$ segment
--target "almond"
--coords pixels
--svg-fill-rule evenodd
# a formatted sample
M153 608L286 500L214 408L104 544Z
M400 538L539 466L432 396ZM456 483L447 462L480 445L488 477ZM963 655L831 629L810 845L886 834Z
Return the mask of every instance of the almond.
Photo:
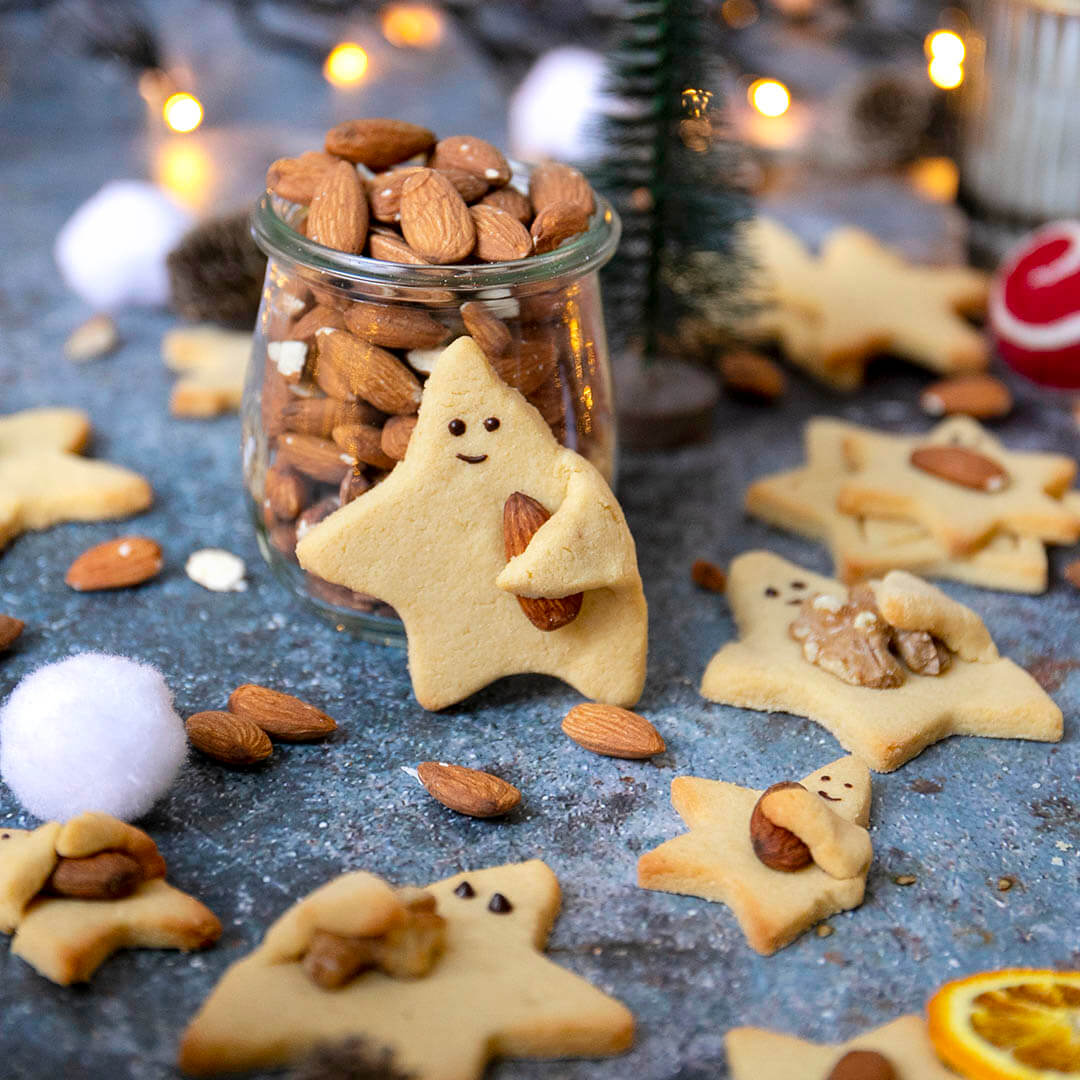
M298 518L296 524L296 532L297 540L301 538L312 528L337 510L341 506L339 496L331 494L324 497L305 510Z
M339 487L338 499L341 506L345 506L371 487L371 481L356 466L343 479Z
M330 716L294 696L256 684L244 684L233 690L228 702L228 709L231 713L249 719L270 736L284 741L303 742L323 738L336 730L337 724Z
M278 466L288 466L316 480L330 484L339 484L348 471L356 464L356 459L332 441L310 435L287 433L280 438L277 460Z
M64 343L64 353L67 358L75 362L83 362L109 354L118 347L120 339L117 327L113 319L107 314L102 313L92 316L73 330Z
M367 118L341 123L326 133L325 146L327 152L352 162L359 162L373 170L381 170L428 150L436 141L433 133L417 125L398 120L385 118Z
M507 561L525 551L534 534L550 517L549 512L536 500L521 492L515 492L508 497L504 505L503 525L504 539L504 550ZM539 598L517 597L520 607L531 623L541 631L550 632L566 626L576 618L580 611L584 594L579 592L562 598Z
M69 567L64 580L70 587L79 591L95 591L128 587L140 584L156 576L162 568L162 553L159 544L151 539L139 536L127 536L103 542L83 552Z
M396 461L384 452L381 445L381 430L375 426L361 425L345 425L334 428L332 434L333 441L347 453L359 461L383 469L392 469Z
M237 765L252 765L272 755L272 745L267 734L250 719L224 711L203 711L190 716L185 725L190 742L199 751L226 764Z
M289 331L288 336L290 340L312 343L318 330L323 328L338 329L345 329L345 319L343 314L335 308L322 304L318 304L299 318Z
M378 260L415 265L429 265L429 260L416 252L408 245L402 237L388 230L377 229L369 234L368 247L370 257Z
M511 169L504 155L495 147L485 140L466 135L458 135L445 138L436 143L432 158L433 167L441 169L459 169L481 178L490 186L499 187L509 182L511 175Z
M509 213L526 227L534 216L531 204L528 197L514 187L508 186L486 193L480 201L480 205L492 206Z
M305 973L316 985L328 990L340 989L362 972L376 966L376 958L382 941L375 937L355 937L342 935L315 928L302 962Z
M806 844L788 829L775 825L766 815L762 807L768 796L775 791L802 786L794 782L782 782L771 786L761 795L753 810L750 821L750 837L753 850L760 861L771 869L787 873L796 872L811 864L813 860L809 849Z
M601 755L630 759L642 759L662 753L667 749L664 740L649 721L634 712L614 706L596 703L587 703L573 707L562 722L562 730L574 741L586 749Z
M975 374L937 381L925 389L920 398L920 404L923 410L933 416L963 414L979 419L991 419L1003 417L1011 410L1013 403L1012 395L1007 386L1000 380L986 374Z
M401 227L404 238L412 249L434 263L447 264L459 262L470 254L476 241L475 230L469 209L453 185L445 176L430 169L421 169L409 176L403 186L401 204Z
M951 445L928 445L914 449L909 457L911 465L940 479L961 486L986 493L999 492L1007 486L1009 479L1008 474L998 463L979 453L964 447Z
M710 592L721 593L725 592L727 580L725 570L708 560L698 559L693 564L691 570L691 578L696 585Z
M447 178L452 184L467 204L476 202L488 191L489 183L477 175L458 168L437 167L436 171Z
M493 314L487 306L478 301L469 301L462 305L460 311L466 330L489 360L507 355L513 346L513 337L507 325Z
M307 481L297 472L277 462L267 470L265 484L265 498L276 519L280 521L293 521L310 502L310 487Z
M503 356L490 358L490 362L503 381L526 395L533 393L554 373L557 365L557 351L553 342L543 339L525 339L513 343L511 350Z
M23 620L4 614L0 614L0 652L5 651L11 647L21 634L25 626Z
M395 305L358 301L351 305L345 315L346 326L356 336L375 345L392 349L434 348L444 342L450 335L450 330L421 308L405 305Z
M330 437L333 428L341 425L358 423L375 424L382 420L383 414L365 401L349 402L322 397L293 399L281 409L281 418L284 429L297 433L315 435L325 438Z
M588 215L582 207L575 203L564 201L551 203L538 212L531 225L531 232L534 251L539 255L553 250L566 240L586 230L588 226Z
M784 374L774 362L763 354L750 350L742 350L726 354L720 361L720 371L726 389L736 394L752 397L765 402L775 401L783 395L786 385Z
M890 1061L876 1050L854 1050L845 1054L836 1064L830 1072L825 1080L898 1080L898 1074Z
M284 158L274 161L267 171L266 186L269 191L291 202L306 205L311 202L327 171L339 160L327 153L308 151L295 158Z
M368 229L368 206L366 194L355 168L346 162L340 162L327 170L313 196L306 223L306 235L313 241L346 253L358 253L363 249Z
M417 421L416 416L397 416L389 419L382 429L381 434L381 449L390 458L396 461L404 460L409 442Z
M105 851L94 855L76 858L61 857L52 872L45 887L46 891L55 895L78 899L118 899L131 895L144 879L143 870L138 860L131 855L120 851Z
M595 201L591 186L581 173L570 166L556 162L543 162L533 170L530 177L529 194L533 209L536 214L557 203L572 203L581 209L587 217L595 211Z
M331 396L339 398L362 398L385 413L409 415L418 410L422 389L415 376L395 355L343 331L331 331L317 336L317 352L315 378L319 386Z
M529 255L532 249L532 238L522 224L509 213L491 206L478 205L470 208L476 233L475 256L484 262L500 262L520 259Z
M456 765L429 761L418 765L416 771L419 779L429 794L448 808L473 817L484 818L504 815L516 807L521 800L521 793L516 787L489 773Z
M368 195L372 213L376 219L385 223L396 223L400 221L400 213L402 189L408 176L418 171L422 167L412 166L377 174L368 184ZM474 202L486 193L489 184L471 173L458 169L441 169L436 169L450 181L466 203Z

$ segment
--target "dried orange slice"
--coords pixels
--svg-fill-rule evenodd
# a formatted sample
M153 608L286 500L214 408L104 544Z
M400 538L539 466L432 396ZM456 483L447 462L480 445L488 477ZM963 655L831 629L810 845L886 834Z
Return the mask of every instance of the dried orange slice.
M929 1033L937 1052L945 1062L970 1080L1080 1080L1080 972L1015 969L983 973L949 983L932 998L928 1006Z

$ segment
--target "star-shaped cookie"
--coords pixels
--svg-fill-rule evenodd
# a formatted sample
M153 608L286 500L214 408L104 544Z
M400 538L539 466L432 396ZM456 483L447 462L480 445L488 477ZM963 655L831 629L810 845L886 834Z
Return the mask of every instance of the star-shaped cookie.
M837 576L849 585L896 568L912 569L928 577L945 578L983 587L1029 593L1041 593L1047 588L1048 566L1044 545L1036 539L999 532L968 556L951 557L941 542L916 523L852 516L836 509L836 499L851 470L844 452L844 440L867 429L832 418L814 417L807 424L804 437L807 462L803 467L765 477L751 484L744 501L750 513L770 523L826 543L832 555ZM968 434L967 424L945 421L941 435L947 442L954 434Z
M216 941L222 931L219 921L202 903L164 882L165 866L153 842L144 832L107 815L87 813L63 825L52 821L32 831L8 828L0 829L0 932L14 935L11 950L46 978L61 985L88 981L99 966L115 951L124 948L200 949ZM56 874L62 863L80 863L104 852L116 852L135 861L140 879L126 895L90 899L61 892ZM85 869L80 884L85 891Z
M406 456L385 480L311 529L295 548L301 566L325 580L384 600L400 614L408 635L409 668L416 697L426 709L439 709L454 703L504 675L527 672L555 675L594 700L625 706L636 703L644 682L647 635L646 607L632 538L618 502L597 470L581 456L558 444L540 413L500 379L471 338L460 338L441 354L427 383ZM504 504L518 491L541 503L550 516L519 555L507 561L504 543ZM523 613L517 597L564 597L584 592L579 615L558 630L540 631Z
M0 417L0 550L23 531L44 529L61 522L99 520L123 517L144 510L152 500L152 491L146 480L130 470L79 456L91 437L89 418L79 410L60 408L36 408Z
M956 650L965 640L946 641L955 655L943 674L930 676L907 672L900 685L883 690L849 683L805 658L803 646L791 636L790 628L805 599L819 593L843 601L848 591L840 582L815 574L766 551L752 551L739 556L730 565L727 594L740 637L713 656L702 679L701 694L716 702L765 711L782 711L811 719L827 728L847 751L860 755L875 771L892 772L933 743L954 734L1057 742L1063 736L1063 714L1032 677L1010 660L991 655L967 656ZM986 632L977 615L933 587L898 571L885 577L893 610L903 607L896 595L908 593L917 603L923 626L902 629L921 629L940 637L937 628L947 621L969 628L975 622Z
M642 855L638 863L638 883L642 888L695 896L729 906L753 950L769 956L821 921L862 904L867 873L845 879L835 879L815 864L791 874L767 867L756 855L750 839L750 817L762 792L731 783L691 777L677 777L672 781L671 796L673 806L691 830ZM864 828L869 822L871 786L869 769L855 757L844 757L810 774L800 782L807 790L819 793L838 816Z
M370 874L349 874L322 888L291 908L269 930L260 947L227 970L183 1036L178 1060L181 1071L193 1075L271 1067L297 1061L317 1045L359 1036L374 1047L392 1050L394 1067L418 1080L477 1080L492 1057L551 1058L616 1054L630 1047L635 1021L625 1006L541 954L561 902L556 876L541 860L532 861L458 874L429 886L438 916L445 920L445 950L427 975L398 979L377 970L367 970L336 990L323 989L306 972L301 959L314 930L362 917L365 898L372 895Z
M162 339L162 356L167 368L182 375L173 388L170 400L170 410L174 415L191 418L205 418L236 410L240 407L248 362L252 351L252 338L250 332L230 331L211 325L201 325L171 330Z
M853 1051L873 1051L883 1056L894 1069L895 1080L955 1080L955 1075L941 1063L932 1047L925 1020L910 1014L841 1044L823 1045L761 1029L748 1027L732 1029L724 1039L732 1080L827 1080L831 1071L844 1056Z
M1075 479L1078 463L1066 455L1008 450L975 420L959 415L943 422L926 435L900 436L860 428L844 437L844 453L852 469L837 493L837 506L843 513L917 522L941 543L951 555L966 555L979 548L998 531L1069 545L1080 538L1080 511L1073 502L1063 499ZM911 463L912 452L925 447L955 447L975 453L1003 469L1006 479L998 490L975 490Z

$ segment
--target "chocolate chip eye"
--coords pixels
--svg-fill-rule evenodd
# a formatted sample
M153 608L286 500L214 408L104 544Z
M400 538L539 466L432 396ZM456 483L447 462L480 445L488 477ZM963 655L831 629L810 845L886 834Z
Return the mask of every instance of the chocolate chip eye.
M778 596L778 590L770 586L765 589L765 596L770 598Z
M466 430L466 423L457 417L449 422L448 427L449 432L454 436L460 436L464 434Z
M484 420L483 425L488 432L492 432L496 430L500 427L500 420L496 417L489 417Z
M822 775L821 777L821 781L826 782L827 782L831 781L831 776L827 775Z
M791 586L793 589L802 590L806 588L806 583L802 581L792 581Z
M506 914L513 910L511 902L502 894L497 892L492 895L488 905L488 910L493 913L500 914Z
M465 899L469 899L475 897L475 891L468 881L462 881L454 890L456 896Z

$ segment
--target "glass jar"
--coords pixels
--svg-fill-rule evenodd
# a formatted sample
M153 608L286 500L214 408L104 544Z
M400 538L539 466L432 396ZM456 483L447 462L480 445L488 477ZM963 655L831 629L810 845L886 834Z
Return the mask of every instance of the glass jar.
M390 363L405 387L423 383L442 347L465 332L463 304L475 337L477 319L503 338L494 365L539 410L560 442L586 457L612 483L616 450L611 377L598 274L617 246L621 223L609 203L598 195L589 228L551 252L505 263L439 266L406 264L338 252L308 240L297 230L307 209L266 193L252 213L255 239L269 258L242 407L244 479L260 548L274 573L290 591L338 625L373 640L400 645L405 637L396 613L377 598L355 593L301 570L293 554L298 537L323 518L380 482L402 456L411 427L406 415L417 407L391 399L370 403L332 373L330 339L341 328L375 349L381 363ZM385 333L387 307L415 332ZM528 174L515 166L514 186L527 191ZM378 314L378 330L368 320Z

